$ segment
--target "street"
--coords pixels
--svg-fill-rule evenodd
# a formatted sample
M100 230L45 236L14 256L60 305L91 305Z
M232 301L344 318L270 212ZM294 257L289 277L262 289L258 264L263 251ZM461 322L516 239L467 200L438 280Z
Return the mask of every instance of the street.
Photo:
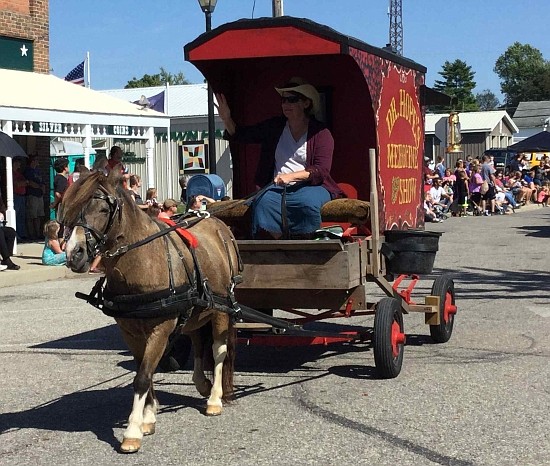
M97 277L89 276L0 289L0 464L12 466L45 465L219 465L337 465L356 464L391 465L549 465L550 451L550 341L550 208L535 207L507 216L452 218L426 228L443 232L433 275L422 277L416 296L429 295L434 276L449 272L455 280L458 310L452 339L446 344L432 344L421 314L404 316L407 339L402 373L395 380L376 379L372 352L363 345L296 348L238 347L236 366L236 399L219 418L203 416L205 402L193 388L190 367L181 372L156 374L156 389L160 404L156 434L145 438L140 452L126 457L116 452L132 405L133 362L120 337L113 320L74 296L74 291L89 292ZM372 325L372 317L350 319L350 325ZM381 291L373 287L373 296L382 297Z

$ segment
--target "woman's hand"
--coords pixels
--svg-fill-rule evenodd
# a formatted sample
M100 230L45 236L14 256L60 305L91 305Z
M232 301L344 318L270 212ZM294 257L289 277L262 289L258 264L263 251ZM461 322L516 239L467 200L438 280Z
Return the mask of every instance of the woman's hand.
M284 186L294 181L292 173L288 174L278 173L275 177L273 181L275 185L280 186Z
M215 95L217 102L217 104L214 102L216 108L219 116L223 122L226 129L229 134L231 135L235 134L236 126L231 116L231 111L228 105L227 100L224 94L219 93Z
M217 101L217 105L214 101L214 104L218 111L218 114L222 120L222 121L226 122L226 121L231 119L231 112L226 99L225 95L220 93L221 94L215 94L216 99Z
M273 181L275 185L280 186L288 185L293 182L304 181L309 179L310 175L310 171L303 170L303 171L288 173L280 173L276 175Z

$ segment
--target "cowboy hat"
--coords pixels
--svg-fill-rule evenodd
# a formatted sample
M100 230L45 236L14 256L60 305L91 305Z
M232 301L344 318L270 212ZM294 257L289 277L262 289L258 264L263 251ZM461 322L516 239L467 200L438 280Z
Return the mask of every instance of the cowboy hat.
M320 97L318 92L315 87L309 84L301 78L295 77L282 87L278 89L276 86L275 90L281 95L285 92L292 93L296 93L301 95L312 101L312 109L311 113L316 117L319 117L321 107L320 102Z

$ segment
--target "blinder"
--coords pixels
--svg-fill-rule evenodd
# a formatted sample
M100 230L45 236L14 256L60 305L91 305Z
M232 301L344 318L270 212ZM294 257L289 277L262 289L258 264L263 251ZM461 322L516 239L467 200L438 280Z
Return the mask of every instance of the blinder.
M79 217L74 227L81 226L84 230L85 234L88 257L92 258L104 251L110 230L113 226L116 216L120 222L122 214L122 199L116 197L110 194L100 185L99 188L89 201L85 208L81 210ZM93 200L101 200L106 202L109 207L109 217L105 228L103 232L88 224L85 217L85 212Z

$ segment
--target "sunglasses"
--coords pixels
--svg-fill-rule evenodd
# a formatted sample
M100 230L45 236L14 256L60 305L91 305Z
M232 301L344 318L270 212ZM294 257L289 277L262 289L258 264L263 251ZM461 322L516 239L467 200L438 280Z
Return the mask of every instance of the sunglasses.
M293 95L289 96L282 96L281 99L281 103L289 103L294 104L298 102L303 99L299 96Z

